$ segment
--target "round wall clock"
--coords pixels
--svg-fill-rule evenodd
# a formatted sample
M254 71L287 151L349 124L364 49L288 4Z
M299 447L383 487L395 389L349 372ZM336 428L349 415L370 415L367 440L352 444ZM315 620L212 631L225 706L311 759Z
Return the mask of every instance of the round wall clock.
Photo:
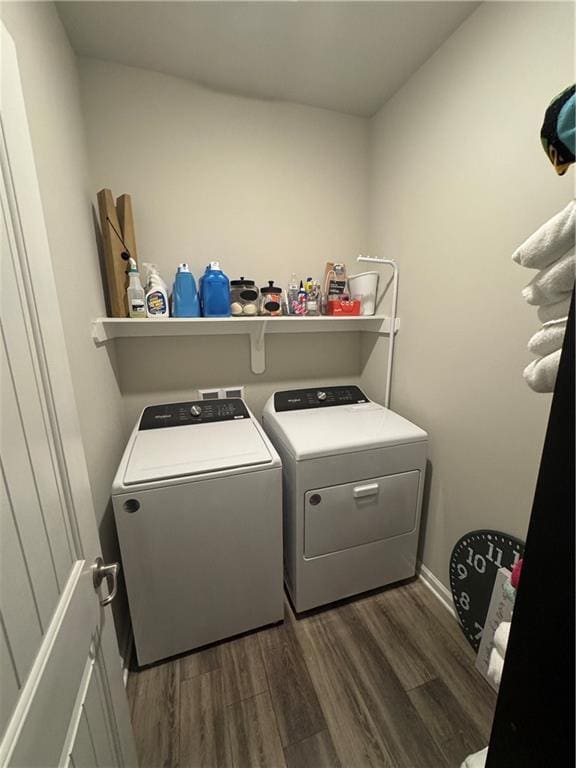
M520 540L502 532L490 530L477 530L468 533L458 541L452 551L450 563L450 582L454 604L465 635L474 649L478 650L498 568L504 567L511 571L516 562L523 557L524 543Z

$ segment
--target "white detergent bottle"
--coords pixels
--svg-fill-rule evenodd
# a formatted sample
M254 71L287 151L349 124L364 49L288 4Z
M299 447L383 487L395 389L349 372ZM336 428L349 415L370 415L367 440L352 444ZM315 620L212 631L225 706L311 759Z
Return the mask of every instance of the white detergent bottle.
M148 275L147 279L145 300L147 317L152 318L165 318L169 317L169 309L168 294L166 285L159 273L157 267L152 264L147 264Z
M127 298L130 318L146 318L146 295L141 283L140 277L136 261L130 257L129 262L128 276L129 278L129 285L127 289Z

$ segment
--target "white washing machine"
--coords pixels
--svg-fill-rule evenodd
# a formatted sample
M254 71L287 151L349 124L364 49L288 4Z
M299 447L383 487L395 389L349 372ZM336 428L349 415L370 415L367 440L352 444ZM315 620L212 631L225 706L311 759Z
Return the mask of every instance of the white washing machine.
M356 385L276 392L268 401L263 411L263 426L281 456L283 467L284 549L285 581L296 611L303 611L413 576L415 571L427 452L427 433L392 411L368 399Z
M144 665L254 628L279 621L283 618L281 461L276 451L241 399L174 403L145 408L131 436L113 484L113 502L139 665Z

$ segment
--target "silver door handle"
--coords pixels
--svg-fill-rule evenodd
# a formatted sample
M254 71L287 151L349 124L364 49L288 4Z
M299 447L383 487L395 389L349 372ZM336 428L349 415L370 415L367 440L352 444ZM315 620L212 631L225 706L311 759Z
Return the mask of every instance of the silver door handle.
M109 588L109 594L104 598L100 600L100 605L105 606L111 603L115 597L117 592L117 578L120 568L119 563L113 563L106 565L101 557L97 557L92 567L93 575L93 583L95 590L98 590L105 578Z
M368 496L376 495L379 490L379 485L376 483L360 486L356 486L353 490L353 498L360 498Z

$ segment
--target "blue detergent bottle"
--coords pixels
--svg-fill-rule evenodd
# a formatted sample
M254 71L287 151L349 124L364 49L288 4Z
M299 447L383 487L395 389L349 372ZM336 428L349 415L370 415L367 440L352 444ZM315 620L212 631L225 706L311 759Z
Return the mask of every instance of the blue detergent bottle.
M230 317L230 283L228 277L221 271L219 262L210 262L205 272L200 281L200 292L202 311L203 317Z
M173 304L173 317L201 317L199 298L195 280L186 263L183 263L178 266L173 285L173 294L172 298Z

